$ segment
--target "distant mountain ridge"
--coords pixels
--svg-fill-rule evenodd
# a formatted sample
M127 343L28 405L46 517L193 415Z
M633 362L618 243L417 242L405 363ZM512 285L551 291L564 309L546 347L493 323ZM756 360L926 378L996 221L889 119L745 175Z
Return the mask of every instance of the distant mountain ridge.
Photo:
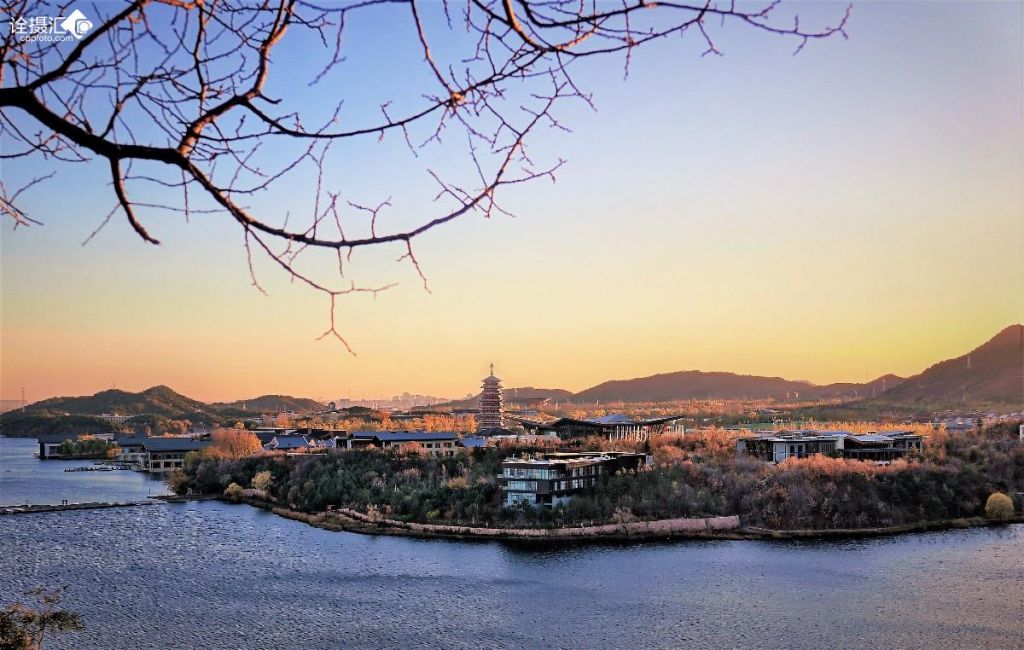
M572 400L578 402L666 402L679 400L710 399L847 399L870 396L901 382L902 378L895 375L887 375L863 384L839 383L820 386L804 381L753 375L744 375L727 372L707 372L691 370L667 373L632 379L608 381L575 394Z
M211 414L215 411L207 404L180 394L165 385L158 385L137 393L115 389L102 391L90 396L49 398L29 405L23 411L37 415L96 415L106 413L116 413L124 415L152 414L168 417L178 417L193 413Z
M964 355L934 364L919 374L906 379L890 374L865 383L839 383L816 385L809 382L721 372L682 371L632 379L607 381L575 394L567 390L527 387L505 389L506 402L547 397L554 402L662 402L696 399L786 399L815 400L832 399L861 404L911 406L917 408L950 408L973 404L1000 404L1024 410L1024 326L1016 324L1005 328L988 341ZM92 416L107 413L127 415L152 415L206 422L252 414L290 410L302 414L325 409L325 405L316 400L278 395L266 395L237 402L208 404L180 394L161 384L137 393L114 389L102 391L90 396L50 398L0 415L0 431L18 420L54 418L60 416ZM476 397L442 405L455 408L476 406Z
M292 411L302 414L326 409L326 405L316 400L283 395L264 395L254 398L225 403L211 403L211 407L221 412L228 411L254 414L276 412Z
M1024 326L1016 324L1005 328L988 341L965 355L934 364L921 373L909 378L888 374L866 383L839 383L816 385L809 382L722 372L683 371L625 380L608 381L575 394L571 400L575 402L651 402L698 399L828 399L889 405L929 405L936 408L954 408L979 404L997 404L1024 409Z
M251 399L228 403L206 403L183 395L164 385L159 385L136 393L115 389L101 391L91 396L59 397L39 401L3 415L11 419L24 415L45 416L118 414L123 415L156 415L171 418L199 419L247 414L254 415L291 410L302 414L327 408L317 400L280 395L266 395Z
M987 403L1002 404L1024 409L1024 326L1017 324L1005 328L988 341L964 355L934 364L921 373L908 379L880 396L881 401L896 404L942 404Z

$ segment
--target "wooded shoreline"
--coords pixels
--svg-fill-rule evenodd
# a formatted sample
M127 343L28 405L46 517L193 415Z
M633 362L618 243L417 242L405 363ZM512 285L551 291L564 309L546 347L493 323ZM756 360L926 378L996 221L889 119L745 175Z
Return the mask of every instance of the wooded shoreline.
M342 509L313 513L302 512L250 497L231 499L215 495L203 495L199 499L215 498L227 503L242 504L262 509L282 517L327 530L372 535L384 535L431 539L494 541L528 544L581 544L612 542L648 542L678 540L754 540L775 541L798 540L834 540L878 537L956 529L998 527L1024 523L1024 515L1018 515L1009 520L995 521L981 517L919 522L888 527L853 529L778 530L743 525L740 517L683 518L556 528L491 528L456 525L426 524L385 519L376 519L349 509ZM184 499L171 497L166 500L179 502Z

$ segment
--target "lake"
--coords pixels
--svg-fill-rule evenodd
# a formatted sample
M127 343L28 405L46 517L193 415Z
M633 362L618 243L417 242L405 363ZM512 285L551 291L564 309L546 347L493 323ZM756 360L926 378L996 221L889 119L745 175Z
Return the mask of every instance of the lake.
M6 600L30 587L68 585L64 604L82 614L87 629L50 640L47 648L335 648L339 647L592 648L644 647L817 648L1024 648L1024 525L836 542L703 541L609 546L521 547L495 542L458 542L370 536L325 531L242 505L195 502L136 508L0 516L0 593ZM36 461L21 441L0 441L5 450L0 459L0 503L6 486L40 484L40 494L55 493L50 481L61 461ZM66 473L84 486L100 476L140 476L129 472L93 473Z

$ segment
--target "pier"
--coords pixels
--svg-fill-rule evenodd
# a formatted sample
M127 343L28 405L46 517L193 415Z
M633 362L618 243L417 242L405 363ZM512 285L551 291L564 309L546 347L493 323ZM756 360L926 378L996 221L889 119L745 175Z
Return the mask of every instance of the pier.
M7 515L46 512L59 512L64 511L131 507L156 505L162 502L158 500L147 500L145 501L119 502L99 502L69 503L65 501L60 504L10 505L0 506L0 515Z

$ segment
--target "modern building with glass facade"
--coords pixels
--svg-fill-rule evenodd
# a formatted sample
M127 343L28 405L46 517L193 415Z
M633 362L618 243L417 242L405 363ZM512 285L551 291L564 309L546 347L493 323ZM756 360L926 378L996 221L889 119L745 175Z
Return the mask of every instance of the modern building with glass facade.
M646 463L646 455L627 452L581 452L577 453L544 453L532 458L510 458L503 461L499 482L505 507L513 507L525 503L537 508L551 508L569 503L573 496L594 487L603 478L621 471L638 469Z

